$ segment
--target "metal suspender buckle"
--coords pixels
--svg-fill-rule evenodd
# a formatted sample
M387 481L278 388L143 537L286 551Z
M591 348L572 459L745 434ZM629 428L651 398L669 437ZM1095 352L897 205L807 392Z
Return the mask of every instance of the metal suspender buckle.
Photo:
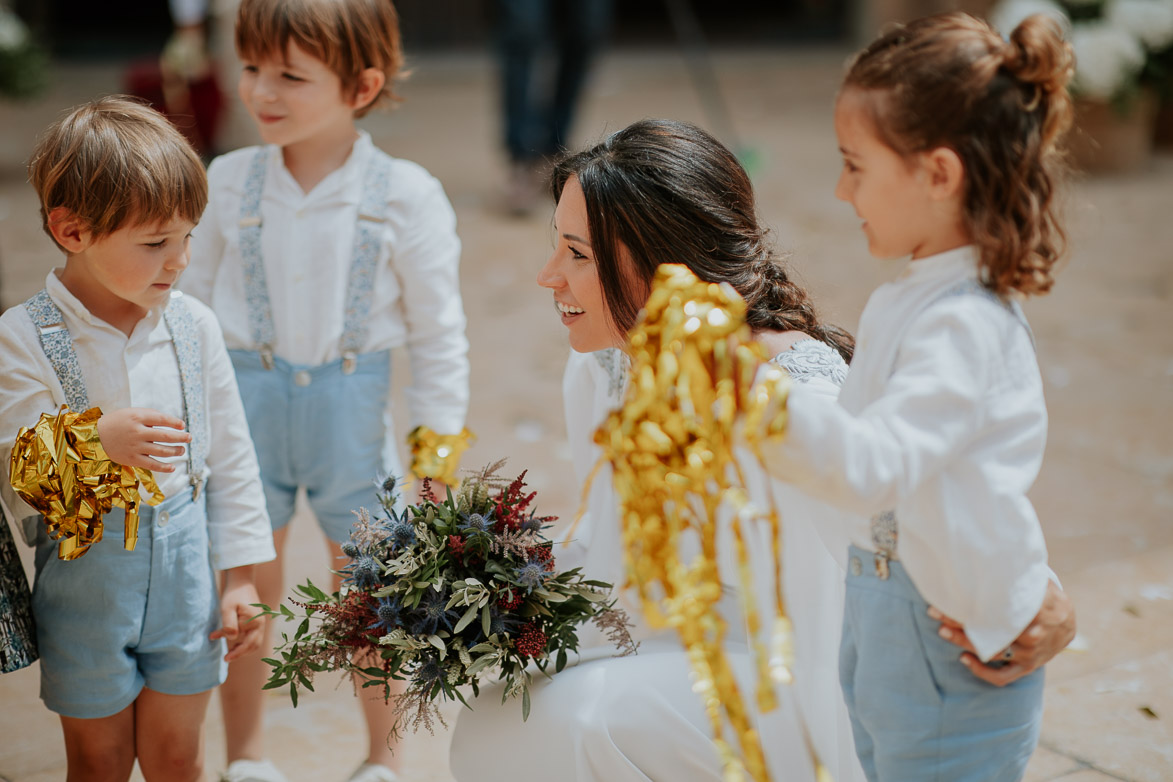
M273 349L268 345L262 345L259 352L262 364L265 370L271 370L275 367Z
M887 580L890 574L889 561L889 555L885 552L876 552L874 559L875 575L882 580Z
M190 482L192 486L192 500L193 502L198 500L202 492L205 481L204 477L202 475L198 476L193 473L190 477Z
M345 375L349 375L355 372L357 365L357 356L355 352L350 350L342 352L342 373Z

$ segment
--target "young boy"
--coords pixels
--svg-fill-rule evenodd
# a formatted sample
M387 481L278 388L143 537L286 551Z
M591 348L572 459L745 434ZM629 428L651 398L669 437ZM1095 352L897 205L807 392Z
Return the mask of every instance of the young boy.
M187 264L190 233L206 204L206 178L200 161L182 135L154 110L125 98L113 96L78 107L48 129L35 150L28 172L40 199L44 228L66 255L65 266L48 274L44 291L0 316L0 440L5 458L13 448L12 479L20 479L19 495L6 480L0 493L7 515L20 522L26 541L37 548L33 607L41 656L41 698L61 717L70 779L126 781L137 759L146 780L202 779L204 718L211 690L224 680L228 662L259 647L263 622L247 620L255 613L254 565L275 557L259 473L230 362L214 316L205 306L172 290ZM161 504L133 512L141 488L123 483L126 511L114 508L76 528L60 509L72 488L63 480L59 492L47 493L54 457L38 439L17 435L44 414L53 416L60 436L78 438L72 465L80 473L102 469L134 475L163 493ZM222 571L224 590L218 597L213 570ZM87 421L97 414L96 443Z
M254 436L279 558L259 573L261 601L276 606L284 597L281 555L299 488L303 488L327 540L331 567L336 569L357 508L372 505L378 474L402 476L390 414L390 349L406 346L411 364L410 405L414 475L451 481L468 436L464 429L468 398L467 343L458 274L460 248L453 212L439 182L418 165L385 155L354 120L388 99L402 60L397 17L390 0L242 0L236 22L236 45L243 64L238 92L266 145L238 150L215 160L209 169L210 204L193 242L192 264L183 289L209 303L221 320ZM258 655L235 662L221 691L229 762L225 780L279 782L285 778L264 756L261 735L264 685L270 670ZM352 782L384 782L395 778L388 738L394 712L367 690L360 695L371 749Z

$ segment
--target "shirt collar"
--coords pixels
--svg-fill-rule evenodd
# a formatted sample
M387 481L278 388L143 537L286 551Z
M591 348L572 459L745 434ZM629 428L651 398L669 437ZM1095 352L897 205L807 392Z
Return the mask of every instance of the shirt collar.
M979 259L976 245L965 245L945 252L908 262L899 278L901 282L917 284L938 281L959 281L978 277Z
M355 180L363 176L374 146L369 133L360 129L346 160L339 168L331 172L307 193L303 193L293 176L286 167L279 147L272 145L274 152L270 158L270 166L276 166L284 186L291 188L303 198L313 196L314 200L319 198L332 196L345 189Z
M45 287L50 297L66 316L80 321L91 327L102 328L121 335L122 333L112 325L92 314L84 304L61 282L59 275L62 269L58 268L50 271L47 276ZM162 320L162 308L153 308L137 323L131 337L138 334L154 332Z

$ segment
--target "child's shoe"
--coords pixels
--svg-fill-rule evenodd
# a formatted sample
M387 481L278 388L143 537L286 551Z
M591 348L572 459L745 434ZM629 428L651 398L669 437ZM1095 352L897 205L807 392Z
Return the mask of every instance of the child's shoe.
M396 782L400 779L396 773L386 766L369 762L365 762L349 777L348 782Z
M271 761L265 760L238 759L230 764L220 777L220 782L289 782Z

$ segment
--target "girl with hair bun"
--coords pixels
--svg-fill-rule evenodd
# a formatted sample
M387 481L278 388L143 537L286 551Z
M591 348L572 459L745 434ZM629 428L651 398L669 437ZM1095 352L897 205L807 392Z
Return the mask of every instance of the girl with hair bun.
M1064 238L1054 202L1061 138L1070 124L1072 53L1056 23L1040 14L1026 19L1005 41L985 23L960 12L921 19L887 32L853 59L836 103L835 126L844 164L835 195L856 208L872 256L911 259L898 279L875 290L860 319L858 349L837 401L810 392L799 383L788 396L788 437L765 452L769 473L851 513L818 526L826 542L846 554L847 596L839 663L840 677L861 764L870 781L1019 781L1036 744L1042 716L1043 673L1028 666L1002 679L991 673L1000 665L1012 671L1030 650L1023 631L1047 612L1056 592L1038 519L1026 495L1042 464L1047 414L1032 338L1017 299L1048 292ZM963 633L971 654L960 656L944 635ZM944 634L936 623L946 614Z

